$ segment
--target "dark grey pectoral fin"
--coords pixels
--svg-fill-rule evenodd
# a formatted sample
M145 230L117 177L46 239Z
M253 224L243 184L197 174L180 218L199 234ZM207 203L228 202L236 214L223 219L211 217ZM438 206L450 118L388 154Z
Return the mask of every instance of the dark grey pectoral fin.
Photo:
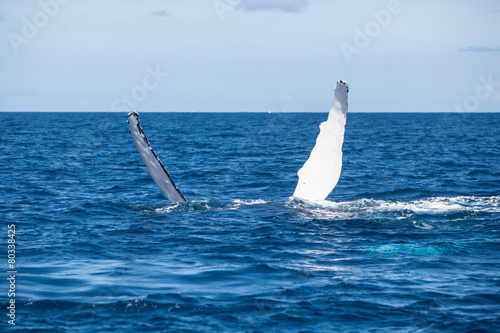
M128 116L129 131L134 141L134 144L138 151L146 167L146 172L152 177L154 181L160 188L171 203L188 202L176 186L168 172L152 148L140 124L138 112L134 111L131 111Z

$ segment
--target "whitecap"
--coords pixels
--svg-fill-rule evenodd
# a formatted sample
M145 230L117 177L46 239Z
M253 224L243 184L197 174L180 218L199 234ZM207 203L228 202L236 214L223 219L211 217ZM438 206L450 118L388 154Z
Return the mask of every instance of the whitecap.
M367 217L373 217L379 215L390 215L397 220L403 220L414 217L416 215L445 215L457 213L500 213L500 196L485 197L463 196L456 197L433 197L409 201L391 200L369 199L365 198L351 201L346 201L334 202L325 200L312 202L303 200L292 199L289 204L295 209L299 210L301 214L323 219L351 219ZM416 227L423 228L430 228L430 225L421 223Z
M232 203L243 205L257 205L266 204L269 202L261 199L251 200L244 200L236 199L232 201L234 202Z

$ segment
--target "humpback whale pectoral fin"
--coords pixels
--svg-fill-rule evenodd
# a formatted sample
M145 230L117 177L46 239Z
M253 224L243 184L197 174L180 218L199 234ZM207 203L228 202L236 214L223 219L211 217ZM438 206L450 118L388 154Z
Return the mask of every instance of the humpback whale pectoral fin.
M172 203L187 202L187 201L183 195L175 185L170 175L160 160L151 146L140 124L139 115L136 111L131 111L128 115L127 122L129 126L129 132L133 138L134 144L138 151L142 160L146 166L146 171L153 179L156 184L157 184L164 194Z
M293 196L298 198L305 199L310 201L323 200L328 196L336 185L340 177L342 162L342 147L344 139L346 116L348 105L348 95L349 87L346 81L341 80L337 82L332 103L332 107L329 113L327 121L320 124L320 132L316 140L316 143L308 159L303 166L298 172L299 179Z

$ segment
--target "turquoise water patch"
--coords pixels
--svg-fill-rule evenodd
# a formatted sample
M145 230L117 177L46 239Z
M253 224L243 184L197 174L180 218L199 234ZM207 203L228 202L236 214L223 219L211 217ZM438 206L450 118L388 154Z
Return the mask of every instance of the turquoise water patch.
M385 245L367 247L367 251L371 254L378 253L392 254L405 255L458 255L462 253L468 253L469 251L465 245L454 243L438 243L436 244L383 244Z

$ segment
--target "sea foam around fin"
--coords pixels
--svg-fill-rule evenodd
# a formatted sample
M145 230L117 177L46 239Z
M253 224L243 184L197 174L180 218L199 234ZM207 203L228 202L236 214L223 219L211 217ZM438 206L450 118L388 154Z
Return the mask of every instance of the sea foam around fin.
M468 215L481 214L500 213L500 196L486 197L461 196L457 197L438 197L428 198L410 201L395 201L371 199L362 199L351 201L338 202L324 201L320 201L312 202L291 198L290 204L294 209L298 209L302 216L309 216L313 218L331 220L347 220L369 218L387 218L397 220L401 220L411 218L417 215L438 215L463 214Z
M224 202L205 200L191 201L186 204L179 204L179 203L163 205L160 207L148 206L142 211L145 213L154 211L154 213L161 214L165 214L177 212L195 212L216 211L239 210L269 204L270 202L261 199L249 200L244 200L236 199L231 202Z
M348 223L361 220L374 221L386 221L383 223L395 223L399 221L408 223L418 229L431 229L435 226L434 222L439 222L446 216L447 220L458 221L474 217L480 220L482 215L500 214L500 196L484 197L461 196L457 197L433 197L408 201L369 199L362 199L338 202L324 201L311 202L291 197L289 201L282 202L272 201L267 201L260 199L243 201L239 199L228 202L211 201L207 200L193 201L186 204L171 204L155 206L140 205L136 207L142 214L161 214L221 211L243 211L272 206L276 214L286 214L291 217L295 216L305 219L312 219L324 221L343 221Z

